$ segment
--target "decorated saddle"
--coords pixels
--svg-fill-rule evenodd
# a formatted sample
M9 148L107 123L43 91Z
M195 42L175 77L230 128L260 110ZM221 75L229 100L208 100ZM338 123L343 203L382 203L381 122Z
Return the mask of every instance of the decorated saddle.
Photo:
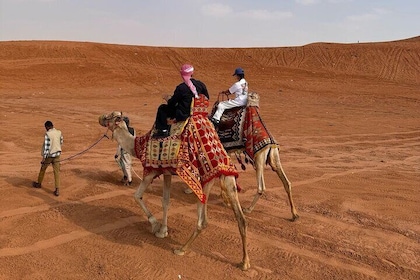
M191 112L191 116L186 121L172 125L170 136L156 139L152 138L153 129L143 136L136 137L135 142L135 151L136 155L141 161L144 168L144 177L153 170L158 170L162 173L168 171L181 177L203 203L207 200L203 192L202 187L211 180L222 175L232 175L237 177L238 173L231 160L221 143L218 135L208 117L208 109L209 103L207 99L204 95L200 95L198 99L194 98L192 103Z
M244 126L246 111L246 106L242 106L225 110L222 116L219 124L217 128L217 132L225 149L227 150L242 149L245 143L243 136L244 136ZM217 108L217 103L213 107L213 113Z
M217 132L224 147L228 151L232 151L240 149L244 149L246 156L252 161L257 153L262 149L268 145L278 145L266 127L259 113L259 95L253 91L248 94L248 102L246 106L232 108L224 111L218 127ZM218 102L213 105L212 114L216 111Z

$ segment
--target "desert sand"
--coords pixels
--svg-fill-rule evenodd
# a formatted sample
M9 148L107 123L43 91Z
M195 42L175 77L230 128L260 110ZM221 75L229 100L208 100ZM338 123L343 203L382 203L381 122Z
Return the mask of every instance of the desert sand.
M85 42L35 41L0 42L0 102L2 131L0 137L1 175L0 194L0 279L405 279L420 279L420 36L400 41L350 44L318 43L294 47L264 48L182 48L119 45ZM129 116L137 134L144 134L152 127L157 107L163 102L161 95L171 93L181 81L178 70L183 63L193 63L196 78L206 83L213 104L219 91L227 89L233 82L232 73L237 66L244 67L251 90L261 94L260 113L266 125L279 144L282 165L292 184L294 199L300 219L292 223L287 197L280 180L269 168L265 169L266 191L252 213L246 215L248 224L248 247L252 268L243 272L236 266L241 260L240 235L232 211L223 205L218 184L209 197L209 224L185 256L176 256L173 251L186 241L196 225L196 196L183 194L186 184L174 176L169 215L169 236L163 240L155 237L143 212L132 197L141 179L142 167L138 159L133 160L134 184L128 188L120 183L122 173L114 160L117 143L103 136L107 130L98 124L98 115L118 110ZM37 178L41 159L40 152L45 131L43 123L49 119L64 135L61 171L62 185L60 197L55 197L52 167L48 169L41 189L31 188L31 182ZM250 164L244 172L233 158L239 171L240 201L243 206L249 205L256 191L255 171ZM144 197L156 216L161 218L162 178L156 178Z

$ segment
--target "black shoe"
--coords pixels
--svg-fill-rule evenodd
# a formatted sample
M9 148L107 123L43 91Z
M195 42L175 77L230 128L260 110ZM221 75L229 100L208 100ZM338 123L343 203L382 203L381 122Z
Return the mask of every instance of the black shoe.
M153 138L164 138L169 136L169 131L167 130L158 130L153 136Z
M53 192L55 196L57 196L58 198L59 194L59 189L57 188L56 187L54 192Z
M218 128L220 121L221 120L217 120L213 118L210 119L210 120L216 128L217 126Z
M42 187L40 183L36 182L32 182L32 186L35 188L41 188Z

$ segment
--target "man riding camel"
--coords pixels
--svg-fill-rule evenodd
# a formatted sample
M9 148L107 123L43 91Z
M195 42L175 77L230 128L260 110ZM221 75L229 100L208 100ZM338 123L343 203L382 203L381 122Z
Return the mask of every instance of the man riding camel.
M233 74L237 80L230 88L226 90L221 92L222 93L227 95L227 96L235 94L235 98L224 101L218 103L216 112L214 114L211 120L216 127L220 122L221 117L226 109L230 109L236 107L244 106L247 104L248 94L248 84L245 78L245 74L243 68L237 67Z
M202 82L193 78L194 69L192 65L185 64L181 67L180 72L183 82L177 86L172 96L165 96L164 98L168 103L160 105L157 112L155 123L155 127L157 131L153 136L155 138L163 138L169 136L170 125L177 122L186 120L191 115L191 104L193 97L198 98L198 94L202 94L209 98L209 95L205 84Z

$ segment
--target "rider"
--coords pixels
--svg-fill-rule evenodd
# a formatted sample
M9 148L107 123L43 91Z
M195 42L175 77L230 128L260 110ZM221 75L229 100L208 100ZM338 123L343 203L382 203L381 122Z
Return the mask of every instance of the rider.
M228 96L231 94L235 94L235 98L224 101L218 103L216 112L214 114L211 120L213 124L217 126L224 111L224 110L236 107L243 106L247 105L248 93L248 84L245 78L245 74L242 68L239 67L235 69L233 76L238 80L229 88L230 89L220 92Z
M203 82L192 78L194 71L193 65L185 64L181 67L180 72L183 82L176 87L173 95L164 97L168 104L163 104L159 106L156 117L155 126L157 132L152 136L155 138L161 138L169 136L170 124L185 120L191 115L191 103L193 97L198 98L198 94L203 94L209 99L209 95L206 86Z

